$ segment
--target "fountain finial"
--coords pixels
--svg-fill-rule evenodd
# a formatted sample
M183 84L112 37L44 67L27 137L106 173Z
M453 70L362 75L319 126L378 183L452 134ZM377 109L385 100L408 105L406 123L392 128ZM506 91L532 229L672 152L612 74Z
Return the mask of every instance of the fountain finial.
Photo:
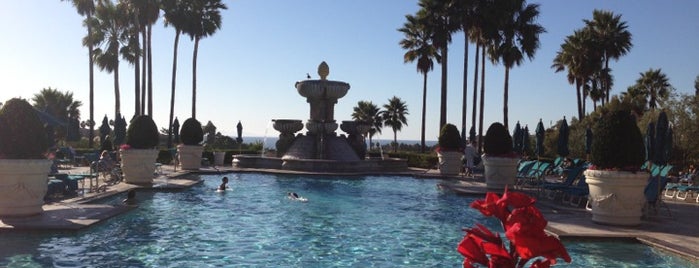
M320 77L321 80L328 80L326 79L329 73L329 68L328 64L324 61L322 62L321 62L318 68L318 73Z

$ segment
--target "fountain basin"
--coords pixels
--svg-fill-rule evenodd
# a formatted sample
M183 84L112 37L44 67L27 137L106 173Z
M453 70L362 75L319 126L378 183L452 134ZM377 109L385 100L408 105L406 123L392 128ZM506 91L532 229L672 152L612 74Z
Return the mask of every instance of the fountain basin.
M296 83L297 90L300 95L309 99L338 99L344 97L347 93L350 87L351 86L347 83L339 81L323 80L304 80Z
M273 124L273 128L278 131L282 133L288 133L292 134L297 132L303 129L304 125L303 126L302 120L284 119L275 119Z
M306 124L306 128L308 132L313 134L322 133L330 134L334 133L337 129L338 128L338 124L334 122L328 122L324 123L315 121L308 121Z

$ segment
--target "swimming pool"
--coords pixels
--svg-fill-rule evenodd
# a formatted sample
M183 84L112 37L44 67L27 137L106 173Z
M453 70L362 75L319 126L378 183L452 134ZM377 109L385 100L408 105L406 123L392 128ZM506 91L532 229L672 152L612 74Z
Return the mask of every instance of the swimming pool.
M485 218L468 206L474 199L438 191L436 187L437 180L406 177L374 176L342 178L329 178L258 174L223 174L230 178L230 190L223 193L214 192L223 175L203 175L204 182L182 192L138 192L139 208L83 231L75 233L38 233L0 234L0 266L43 267L194 267L208 266L227 267L461 267L462 258L455 248L463 236L462 227L472 226L476 222L484 223L494 230L501 230L496 219ZM634 243L564 242L573 258L572 267L691 267L691 263L664 254L644 245ZM308 199L306 203L286 199L286 193L293 191ZM123 195L104 202L121 202Z

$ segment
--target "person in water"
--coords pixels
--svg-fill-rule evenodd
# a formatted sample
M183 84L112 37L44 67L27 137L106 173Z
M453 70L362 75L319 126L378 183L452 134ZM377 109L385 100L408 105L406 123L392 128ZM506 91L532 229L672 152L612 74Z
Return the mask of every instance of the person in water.
M289 192L288 195L289 198L294 199L299 199L299 195L297 193L293 192Z
M129 189L127 193L127 198L122 201L124 204L129 205L136 205L137 201L136 200L135 189Z
M228 179L225 175L222 179L222 182L218 188L219 191L225 191L227 188Z

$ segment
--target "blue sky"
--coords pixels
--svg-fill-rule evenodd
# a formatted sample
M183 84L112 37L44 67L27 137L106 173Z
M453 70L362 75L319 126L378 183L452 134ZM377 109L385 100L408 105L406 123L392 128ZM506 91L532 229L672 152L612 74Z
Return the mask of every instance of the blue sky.
M415 64L403 64L403 51L398 44L403 35L396 30L404 24L404 16L418 11L417 1L395 0L372 1L368 0L338 1L303 0L225 1L229 9L223 12L223 27L216 34L201 41L198 62L197 118L204 123L211 120L223 134L233 135L238 121L242 121L245 136L279 135L271 128L270 119L309 119L309 106L293 87L309 73L315 78L318 64L325 60L331 68L328 79L349 82L352 88L336 105L335 120L350 120L352 109L359 100L368 100L382 106L394 95L404 100L409 108L408 124L398 135L399 139L419 139L422 84L422 76L416 72ZM540 118L548 125L566 117L570 119L576 112L575 88L568 84L564 73L554 73L550 67L556 52L566 36L584 25L582 19L591 19L593 9L609 10L621 15L633 36L633 47L629 54L610 64L615 80L613 94L619 94L650 68L661 68L679 93L694 93L694 79L699 73L699 16L699 1L688 0L662 1L614 1L592 0L566 1L530 1L541 5L539 22L548 31L540 36L541 46L532 61L527 61L510 72L509 116L511 125L518 121L533 128ZM45 86L73 92L76 99L83 101L82 120L88 119L88 67L87 50L80 43L87 30L81 26L82 19L69 2L37 0L5 2L0 18L0 32L5 38L0 44L0 102L15 97L30 98ZM163 26L161 19L153 30L154 118L159 128L166 126L169 113L170 85L174 30ZM460 127L461 117L464 36L456 33L449 48L448 121ZM175 112L181 122L191 116L191 65L193 42L184 35L179 43L177 86ZM503 67L487 64L486 71L485 127L494 121L502 121ZM111 119L114 112L113 75L95 69L95 119L99 122L105 114ZM439 127L439 86L440 66L436 65L435 70L428 75L427 140L436 140ZM133 114L133 68L122 62L120 72L122 113L129 119ZM470 128L473 65L469 62L468 124ZM391 139L392 135L390 128L385 128L379 139Z

